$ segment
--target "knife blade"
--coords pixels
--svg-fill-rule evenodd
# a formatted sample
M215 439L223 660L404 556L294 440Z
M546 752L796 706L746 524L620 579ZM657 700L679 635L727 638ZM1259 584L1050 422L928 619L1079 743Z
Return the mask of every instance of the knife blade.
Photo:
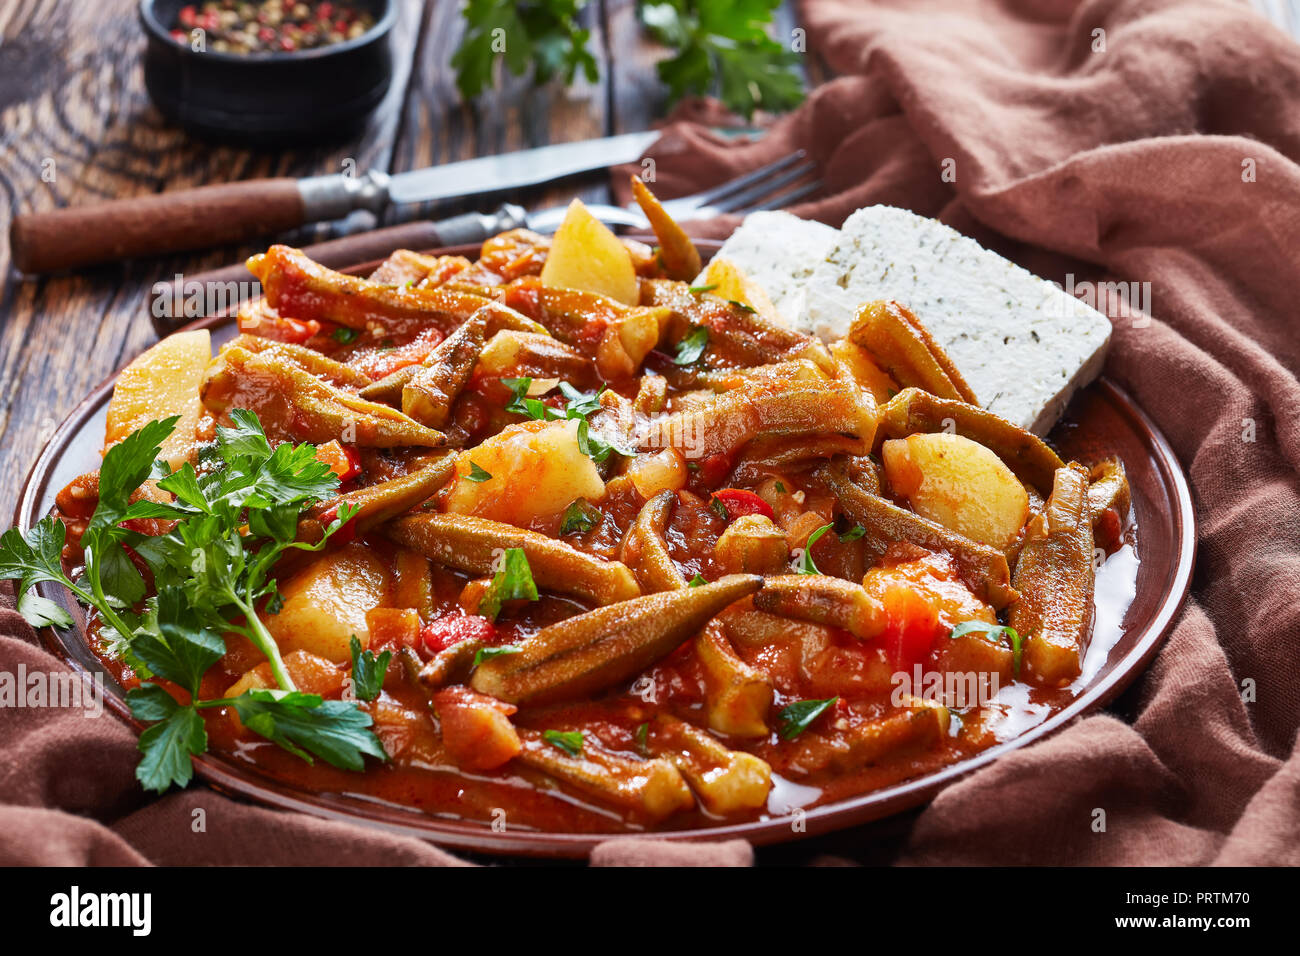
M361 208L379 215L389 206L520 188L635 160L659 134L646 132L543 147L495 156L488 156L392 175L375 171L359 176L335 174L297 179L287 178L252 180L16 216L10 226L10 245L14 266L26 273L40 273L125 259L242 243L256 237L280 233L308 223L340 219Z
M595 140L556 144L519 152L488 156L392 175L390 179L389 196L391 203L400 204L479 194L539 184L599 168L635 161L658 136L658 132L637 132Z

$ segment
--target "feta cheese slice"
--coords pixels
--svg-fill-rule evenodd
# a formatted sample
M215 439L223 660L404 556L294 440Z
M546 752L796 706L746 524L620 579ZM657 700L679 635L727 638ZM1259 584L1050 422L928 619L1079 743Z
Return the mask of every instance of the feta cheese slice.
M729 260L764 290L781 317L791 326L803 314L805 306L805 288L815 266L823 260L839 237L838 230L819 222L802 219L785 212L763 211L749 214L741 225L725 242L716 255Z
M945 225L903 209L880 205L859 209L847 219L833 246L821 257L804 284L804 307L794 324L829 341L845 335L862 303L879 299L894 300L910 309L943 347L986 409L1041 436L1060 418L1072 394L1100 374L1111 332L1109 320L1052 283L1036 276ZM789 261L797 254L786 241L789 226L783 223L762 224L766 233L765 253L749 252L751 261L768 260L767 272L756 268L751 273L765 288L770 275L781 275L782 301L794 302L794 293L788 290ZM757 235L745 239L745 249L757 246ZM757 213L741 227L747 229Z

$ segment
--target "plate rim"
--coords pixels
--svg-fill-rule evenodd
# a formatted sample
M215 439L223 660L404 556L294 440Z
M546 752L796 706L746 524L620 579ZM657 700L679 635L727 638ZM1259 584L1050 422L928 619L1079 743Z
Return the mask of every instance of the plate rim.
M1021 734L959 762L919 777L803 811L803 830L795 832L787 817L681 830L616 833L570 833L533 830L495 831L477 822L440 817L343 794L304 793L293 786L210 753L194 758L195 776L219 792L234 798L331 820L379 828L386 832L483 854L532 857L583 858L599 843L626 838L650 838L675 842L706 842L741 838L757 846L804 839L876 821L928 802L947 786L978 771L1004 755L1047 737L1079 718L1109 704L1143 672L1170 632L1190 593L1197 549L1197 523L1190 483L1165 435L1125 390L1103 375L1087 387L1100 388L1152 447L1163 485L1172 491L1176 558L1172 583L1134 647L1106 673L1048 719ZM35 513L62 448L111 395L120 368L88 393L59 424L36 457L18 496L13 525L25 534L42 516ZM41 645L86 680L94 676L67 648L53 627L36 629ZM105 695L105 706L137 733L145 726L132 717L123 698L111 688ZM169 333L211 328L233 320L232 309L182 325ZM429 254L456 254L476 245L432 248ZM719 241L695 240L701 251L716 251ZM350 273L363 272L377 261L337 270ZM385 816L367 813L367 803Z

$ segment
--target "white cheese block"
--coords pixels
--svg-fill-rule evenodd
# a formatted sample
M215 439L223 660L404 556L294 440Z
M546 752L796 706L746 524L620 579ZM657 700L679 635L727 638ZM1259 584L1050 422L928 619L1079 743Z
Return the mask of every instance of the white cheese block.
M838 230L819 222L802 219L785 212L762 211L749 214L741 225L725 242L716 255L731 261L764 290L780 315L791 325L805 312L805 287L815 266L821 262L839 237Z
M1100 374L1112 327L1104 316L1050 282L1036 276L945 225L903 209L880 205L859 209L847 219L833 247L822 256L804 284L805 303L795 325L829 341L844 336L861 304L877 299L894 300L910 309L943 347L985 408L1042 436L1057 422L1072 394ZM791 296L786 279L794 253L787 240L790 231L784 223L769 225L765 248L770 270L750 272L766 289L771 276L781 275L783 298ZM741 229L748 229L759 213L748 218ZM764 258L750 252L752 262Z

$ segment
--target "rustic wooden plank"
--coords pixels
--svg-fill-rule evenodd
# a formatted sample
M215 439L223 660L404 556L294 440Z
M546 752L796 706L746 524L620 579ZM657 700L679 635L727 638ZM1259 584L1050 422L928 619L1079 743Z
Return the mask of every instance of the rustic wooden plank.
M137 24L134 0L12 0L0 6L0 474L0 524L8 524L23 477L54 427L91 388L155 340L144 306L149 289L158 280L213 268L255 252L254 246L105 267L71 276L19 280L9 267L8 224L13 213L256 176L305 175L339 170L344 159L352 158L360 169L388 169L401 103L405 99L421 13L420 0L405 0L394 39L394 87L363 133L345 144L266 153L196 142L167 125L148 102L137 57L145 42ZM307 241L321 230L304 230L294 240Z

